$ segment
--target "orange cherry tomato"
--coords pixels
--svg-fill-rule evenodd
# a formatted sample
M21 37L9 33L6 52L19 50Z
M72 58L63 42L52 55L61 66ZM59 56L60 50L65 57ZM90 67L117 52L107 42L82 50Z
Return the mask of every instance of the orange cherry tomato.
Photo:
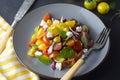
M39 37L38 35L38 39L42 39L45 35L45 33L41 34Z
M49 57L52 58L56 58L59 54L59 52L55 51L53 53L52 51L52 55L51 53Z
M48 49L44 49L46 50L43 50L43 54L47 56L49 56L48 51Z
M71 47L75 45L75 41L73 39L69 40L66 44L66 45Z
M35 44L37 40L36 38L34 39L32 39L29 43L28 41L28 46L32 46L32 44Z
M47 22L47 20L51 19L50 18L50 14L48 13L46 13L43 18L44 21Z

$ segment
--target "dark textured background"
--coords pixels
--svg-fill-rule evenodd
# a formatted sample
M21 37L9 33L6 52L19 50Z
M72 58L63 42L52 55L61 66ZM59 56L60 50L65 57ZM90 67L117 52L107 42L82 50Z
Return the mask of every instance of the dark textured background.
M77 77L72 79L75 80L120 80L120 19L116 19L112 21L110 20L113 15L116 11L116 10L120 9L120 1L118 0L105 0L110 3L111 2L116 2L117 5L115 10L111 10L107 15L100 15L96 10L92 11L94 13L101 19L106 26L107 27L111 28L110 38L111 42L111 45L109 53L105 60L102 63L102 64L93 71L81 77ZM13 20L16 13L23 1L24 0L0 0L0 15L7 20L9 24L11 24ZM70 3L75 4L81 6L83 6L83 0L73 0L75 1L71 0L36 0L36 1L29 11L30 11L44 5L52 3ZM47 79L41 78L43 80L47 80ZM52 80L50 79L48 79L48 80Z

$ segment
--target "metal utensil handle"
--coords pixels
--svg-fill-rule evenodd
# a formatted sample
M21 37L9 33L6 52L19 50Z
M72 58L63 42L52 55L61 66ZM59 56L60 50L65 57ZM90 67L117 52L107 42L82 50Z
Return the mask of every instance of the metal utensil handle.
M24 0L24 1L17 13L14 18L14 20L11 26L13 27L11 28L15 28L16 25L18 21L20 21L25 14L29 9L31 7L35 0Z
M14 20L11 26L11 27L13 27L8 30L7 31L4 37L0 43L0 53L2 53L2 52L5 48L7 41L9 37L12 33L14 29L16 26L16 25L22 18L31 6L34 2L36 0L24 0L23 4L22 5L18 11L14 18Z

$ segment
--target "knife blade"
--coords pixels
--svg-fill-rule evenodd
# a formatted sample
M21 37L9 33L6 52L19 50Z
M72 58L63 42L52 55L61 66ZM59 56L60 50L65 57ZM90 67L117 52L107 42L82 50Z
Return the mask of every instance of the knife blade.
M21 6L15 16L14 19L13 23L11 25L12 29L11 27L10 29L6 31L6 33L4 37L0 42L0 52L1 54L4 49L6 45L7 41L9 37L12 33L14 29L15 28L17 23L21 20L26 13L35 1L36 0L24 0L23 4Z
M12 27L14 28L16 26L17 22L19 22L23 17L32 5L35 1L36 0L24 0L23 4L21 6L16 14L14 18L14 20L11 26Z

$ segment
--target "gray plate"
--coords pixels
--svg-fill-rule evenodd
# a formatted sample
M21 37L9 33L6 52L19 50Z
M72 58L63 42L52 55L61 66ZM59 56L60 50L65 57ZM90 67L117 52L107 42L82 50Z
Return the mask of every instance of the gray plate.
M25 16L20 22L15 29L14 35L13 38L14 47L17 55L20 61L29 69L41 75L54 78L59 78L63 76L64 74L68 69L65 69L61 71L54 70L56 71L51 70L49 66L47 65L45 65L38 61L38 59L30 57L27 54L28 48L27 44L30 39L30 38L34 31L35 26L39 24L43 17L46 12L48 12L53 15L51 16L57 18L63 16L68 19L74 18L78 20L83 24L87 25L88 26L90 30L90 34L93 40L95 40L105 26L101 20L95 15L91 12L79 6L74 5L70 4L52 4L44 6L43 6L32 11ZM109 49L110 44L108 43L110 42L108 38L106 45L102 50L98 51L93 51L91 55L87 58L86 62L81 66L74 76L80 76L89 72L97 67L103 60L107 54L107 53Z

